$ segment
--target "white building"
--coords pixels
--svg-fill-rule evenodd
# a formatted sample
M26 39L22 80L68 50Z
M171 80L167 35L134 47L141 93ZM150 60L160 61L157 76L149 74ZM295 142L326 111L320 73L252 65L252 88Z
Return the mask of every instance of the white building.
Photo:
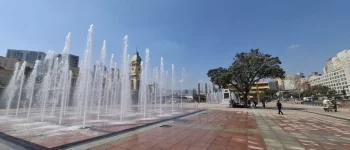
M346 49L341 51L335 56L330 58L326 61L326 64L324 68L323 69L323 73L326 74L327 74L340 69L345 65L350 63L350 49Z
M350 64L349 64L345 66L342 66L342 68L331 72L326 72L328 73L320 76L314 76L310 77L309 81L311 86L320 85L326 86L336 91L337 91L338 94L342 94L342 92L343 88L346 92L346 96L350 96L350 94L348 86L350 82Z
M280 80L276 80L279 82L280 90L288 90L286 91L293 90L302 90L300 91L306 90L306 87L304 87L305 84L308 80L303 73L296 73L298 74L290 75L286 75L285 79L284 80L278 79Z
M295 90L296 89L295 82L292 80L284 80L284 90Z

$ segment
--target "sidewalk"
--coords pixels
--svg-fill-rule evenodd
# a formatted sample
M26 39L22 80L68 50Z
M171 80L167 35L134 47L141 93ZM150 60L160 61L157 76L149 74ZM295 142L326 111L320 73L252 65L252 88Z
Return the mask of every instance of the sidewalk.
M88 148L92 150L112 150L116 149L129 150L163 150L167 149L172 150L221 150L219 149L228 150L232 149L237 150L292 150L315 149L332 149L343 150L350 149L350 132L349 121L301 111L297 110L283 110L286 115L278 115L276 110L272 109L242 109L228 108L215 106L212 110L184 119L180 119L165 126L159 126L145 131L112 141L101 142L98 146Z
M295 108L303 108L306 110L302 110L306 112L312 113L334 117L341 119L345 119L350 121L350 112L345 109L340 108L337 112L326 112L324 111L322 106L314 106L298 104L288 104L284 103L284 107Z

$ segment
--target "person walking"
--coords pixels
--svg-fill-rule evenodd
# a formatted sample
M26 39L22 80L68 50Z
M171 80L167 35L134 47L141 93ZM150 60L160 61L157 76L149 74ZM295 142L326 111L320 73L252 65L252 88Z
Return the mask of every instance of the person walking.
M257 100L255 100L253 101L254 105L254 108L257 108Z
M265 102L267 101L263 100L262 99L262 104L265 109Z
M281 104L279 100L278 100L276 105L278 109L278 114L282 114L283 116L283 112L281 111L282 107L282 102Z

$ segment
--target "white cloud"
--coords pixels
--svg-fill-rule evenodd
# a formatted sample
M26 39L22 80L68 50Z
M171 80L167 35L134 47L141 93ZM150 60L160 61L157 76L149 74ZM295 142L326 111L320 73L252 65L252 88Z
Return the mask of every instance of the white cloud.
M289 46L288 45L288 49L294 49L300 47L300 45L298 44L293 44Z

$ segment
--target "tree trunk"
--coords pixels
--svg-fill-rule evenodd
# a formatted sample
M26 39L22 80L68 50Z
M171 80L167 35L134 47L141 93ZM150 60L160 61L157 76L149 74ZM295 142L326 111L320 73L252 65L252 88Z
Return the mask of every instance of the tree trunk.
M243 97L245 108L248 108L248 96L247 92L243 94Z

